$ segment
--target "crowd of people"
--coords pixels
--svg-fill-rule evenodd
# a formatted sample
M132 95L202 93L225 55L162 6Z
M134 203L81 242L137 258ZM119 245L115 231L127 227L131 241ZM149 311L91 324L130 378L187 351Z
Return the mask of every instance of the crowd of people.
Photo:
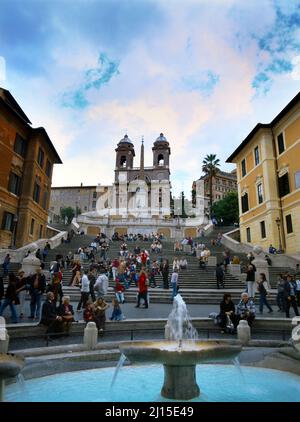
M188 270L187 254L199 257L199 269L206 269L211 252L203 241L195 242L190 236L174 243L174 252L185 250L187 255L178 257L175 253L173 262L163 257L162 234L120 236L116 233L113 240L121 241L118 254L112 259L107 258L111 241L100 232L88 247L79 247L75 254L70 251L66 256L57 255L49 268L50 277L46 282L46 273L44 265L51 249L48 241L42 250L38 249L35 254L41 261L41 268L27 277L21 269L16 276L9 271L10 257L7 253L3 263L3 274L8 277L8 287L4 293L3 281L0 277L0 316L8 306L11 311L12 322L17 324L24 316L26 294L30 296L30 319L40 320L41 324L47 326L47 333L68 333L70 325L74 320L74 311L69 297L63 294L64 270L72 270L70 280L64 280L67 285L80 289L80 299L76 308L77 312L83 312L83 318L85 322L95 321L100 334L104 334L107 309L111 308L111 321L120 321L126 318L121 309L126 300L126 291L132 287L137 287L136 308L148 308L150 303L149 287L156 288L171 289L171 298L175 297L179 290L180 273ZM265 305L270 312L274 312L268 300L270 285L264 273L260 274L257 282L253 253L249 253L247 258L246 279L247 288L237 305L236 310L229 294L225 294L220 306L219 323L223 332L227 330L234 332L240 319L247 319L250 327L256 315L255 294L259 296L259 313L262 314ZM300 268L294 275L288 273L280 275L277 286L277 300L278 310L286 313L286 317L290 318L290 308L293 308L295 315L299 315L298 308L300 304ZM223 260L216 268L217 289L225 288L227 265L232 264L242 264L237 256L232 256L226 248L223 253ZM108 304L108 293L109 279L113 280L114 295L111 304ZM140 240L149 241L149 249L142 249L132 242ZM211 244L218 247L221 243L222 236L220 232ZM162 286L157 285L157 275L162 275ZM42 305L42 298L46 292L46 300ZM184 245L190 245L190 250L185 249Z

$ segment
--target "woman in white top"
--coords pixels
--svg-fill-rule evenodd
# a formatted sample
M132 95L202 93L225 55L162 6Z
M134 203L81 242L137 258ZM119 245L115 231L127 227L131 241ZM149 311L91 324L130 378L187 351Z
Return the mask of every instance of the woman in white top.
M179 263L180 267L181 270L186 269L187 269L187 261L185 257L184 259L180 259Z
M173 263L173 271L176 269L178 272L180 268L180 263L178 259L176 258L174 258Z

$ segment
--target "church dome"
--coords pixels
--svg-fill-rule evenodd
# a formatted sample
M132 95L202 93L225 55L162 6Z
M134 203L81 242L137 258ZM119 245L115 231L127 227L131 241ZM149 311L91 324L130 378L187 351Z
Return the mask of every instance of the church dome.
M169 144L166 137L165 137L163 133L160 133L160 136L158 137L154 143L154 146L157 147L169 147Z
M160 141L164 142L167 142L167 140L165 136L164 137L163 133L160 133L160 135L156 140L156 142L162 142Z
M119 141L119 145L120 144L126 143L133 144L131 140L130 139L126 133L124 137L124 138Z

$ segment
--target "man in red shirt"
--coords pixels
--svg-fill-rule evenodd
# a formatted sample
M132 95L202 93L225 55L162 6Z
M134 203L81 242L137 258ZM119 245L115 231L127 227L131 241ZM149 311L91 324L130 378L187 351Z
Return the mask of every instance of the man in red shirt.
M144 307L147 308L148 308L148 283L147 274L145 270L145 267L143 266L139 275L138 284L138 296L136 308L139 308L140 306L140 300L143 299L144 301Z

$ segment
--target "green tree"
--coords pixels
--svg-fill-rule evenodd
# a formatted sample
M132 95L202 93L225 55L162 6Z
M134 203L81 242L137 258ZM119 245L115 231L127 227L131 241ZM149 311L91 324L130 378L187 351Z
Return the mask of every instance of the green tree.
M227 194L223 199L216 202L212 205L212 214L219 222L222 217L223 221L223 224L227 225L231 225L239 222L239 215L238 196L237 192L232 191Z
M208 176L209 190L210 200L209 198L210 218L212 217L212 207L213 203L212 192L212 185L213 179L219 171L220 161L221 160L217 159L215 154L208 154L204 159L202 165L202 171Z
M66 218L67 219L67 223L70 224L75 215L75 211L74 208L70 207L61 207L60 210L60 215L64 223ZM81 212L80 208L77 207L77 215L81 214Z

